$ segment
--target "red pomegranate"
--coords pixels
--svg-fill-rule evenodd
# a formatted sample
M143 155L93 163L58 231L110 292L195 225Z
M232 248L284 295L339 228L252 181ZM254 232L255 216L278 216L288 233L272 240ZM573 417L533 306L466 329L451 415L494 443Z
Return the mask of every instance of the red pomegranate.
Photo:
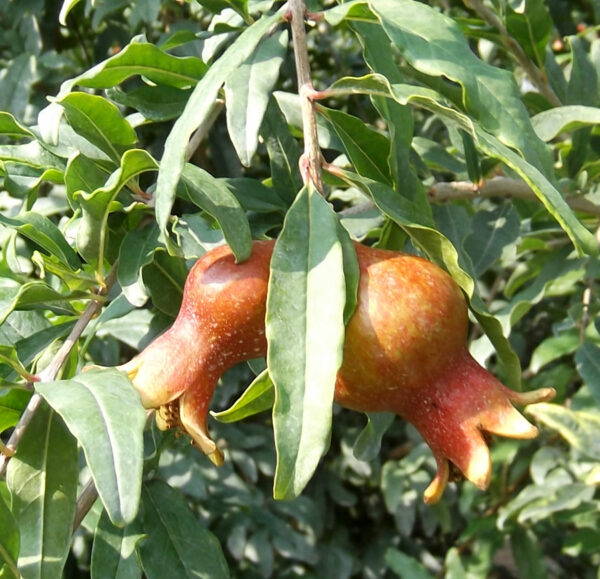
M450 460L471 482L483 490L488 487L491 471L490 454L482 432L517 438L533 438L538 432L510 403L525 404L549 400L555 395L550 387L522 394L509 390L472 358L466 347L468 323L467 306L461 290L447 273L434 264L420 257L355 244L360 272L357 308L346 329L343 362L338 374L335 389L335 400L344 407L364 412L393 411L414 425L430 447L437 462L437 474L425 492L425 502L432 503L439 500L448 481ZM250 259L238 265L227 245L206 253L194 266L187 279L181 309L174 324L137 356L119 368L129 375L146 408L158 408L157 420L160 428L183 427L200 449L218 466L224 458L207 432L206 417L215 386L222 373L235 363L266 355L265 314L270 262L274 241L255 241Z

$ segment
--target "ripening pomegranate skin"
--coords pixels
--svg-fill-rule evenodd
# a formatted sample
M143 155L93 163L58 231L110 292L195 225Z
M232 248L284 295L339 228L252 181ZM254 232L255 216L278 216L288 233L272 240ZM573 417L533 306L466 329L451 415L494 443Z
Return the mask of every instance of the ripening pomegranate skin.
M415 425L433 452L438 468L436 476L425 492L425 502L432 503L439 500L448 481L450 461L472 482L483 490L488 487L491 471L490 454L482 432L517 438L533 438L538 432L510 403L526 404L548 400L554 396L554 389L548 388L523 394L516 393L505 387L471 357L466 346L468 324L467 305L460 289L447 273L431 262L415 256L355 244L360 271L360 279L357 308L346 329L343 360L335 385L335 400L344 407L365 412L392 411ZM255 241L250 259L237 265L228 246L222 246L204 255L193 267L186 282L181 310L173 326L129 362L119 368L128 374L147 408L158 408L157 420L161 428L182 426L200 449L218 466L224 458L207 432L206 417L216 383L226 369L239 362L266 355L265 312L270 262L274 241Z

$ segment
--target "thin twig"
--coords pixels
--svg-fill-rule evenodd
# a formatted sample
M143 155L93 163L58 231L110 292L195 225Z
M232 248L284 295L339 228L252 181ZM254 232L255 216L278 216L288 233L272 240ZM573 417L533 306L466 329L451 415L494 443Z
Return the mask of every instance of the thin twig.
M38 376L38 382L49 382L55 379L77 341L89 323L103 305L100 300L94 300L89 303L64 342L49 364ZM0 476L4 475L10 458L15 452L43 399L38 393L34 393L20 418L5 447L8 453L4 452L0 455ZM98 292L98 296L106 294L116 278L116 263L110 271L103 288Z
M540 93L544 95L553 106L557 107L562 105L560 100L548 82L544 74L527 55L519 43L509 34L507 29L502 21L489 7L484 4L482 0L463 0L464 4L475 11L483 20L494 27L499 31L501 40L504 46L512 56L516 59L523 69L532 83Z
M310 181L320 193L324 192L322 176L322 156L318 141L317 119L311 95L315 92L312 84L305 27L305 5L303 0L289 0L291 25L298 84L298 92L300 97L303 122L304 150L300 163L300 167L303 179L305 183Z
M475 186L471 181L453 182L438 182L428 190L428 196L432 202L441 202L449 200L466 199L472 199L480 197L506 197L533 200L538 199L534 192L525 182L515 179L504 177L496 177L485 181L481 186ZM583 197L578 196L564 198L572 210L600 217L600 207Z
M90 478L82 490L77 500L76 509L73 525L73 531L77 530L83 520L95 502L98 497L98 492L92 478Z
M440 182L433 185L428 191L428 199L434 203L457 200L481 198L500 197L537 201L538 199L534 192L527 184L522 181L505 177L496 177L476 185L470 181ZM600 207L583 197L569 197L564 200L573 210L590 215L600 217ZM361 214L376 206L371 200L339 211L340 215L344 217Z

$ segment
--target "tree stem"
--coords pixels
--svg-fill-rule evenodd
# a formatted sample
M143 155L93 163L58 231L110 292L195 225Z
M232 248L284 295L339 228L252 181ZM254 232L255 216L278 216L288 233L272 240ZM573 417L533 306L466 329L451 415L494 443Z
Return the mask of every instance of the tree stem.
M303 0L289 0L292 36L297 74L298 90L300 98L303 123L304 144L304 152L300 161L300 168L304 183L311 182L322 195L324 191L322 176L322 156L318 141L318 133L316 115L312 99L314 91L311 78L305 27L305 5Z

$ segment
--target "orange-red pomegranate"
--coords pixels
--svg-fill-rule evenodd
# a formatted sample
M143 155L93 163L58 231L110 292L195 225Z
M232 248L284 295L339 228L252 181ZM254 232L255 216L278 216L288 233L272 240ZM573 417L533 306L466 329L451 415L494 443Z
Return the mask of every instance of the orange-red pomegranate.
M471 357L466 346L468 324L467 305L460 289L447 273L427 260L407 254L375 249L355 244L361 274L357 308L346 329L343 362L336 381L335 400L346 408L369 412L384 411L397 413L416 427L432 450L437 462L437 474L425 493L425 501L431 503L438 501L448 481L450 461L472 482L483 490L489 485L491 467L489 450L481 432L516 438L532 438L538 431L514 409L511 402L524 404L548 400L554 396L554 390L549 388L523 394L516 393L505 387ZM187 280L180 312L173 326L138 355L120 368L129 375L140 394L145 407L158 409L157 420L160 427L182 426L202 451L216 464L222 464L223 456L207 432L206 417L216 383L225 370L237 362L266 355L265 312L270 262L274 241L256 241L250 259L237 265L229 248L224 246L207 253L193 267Z

